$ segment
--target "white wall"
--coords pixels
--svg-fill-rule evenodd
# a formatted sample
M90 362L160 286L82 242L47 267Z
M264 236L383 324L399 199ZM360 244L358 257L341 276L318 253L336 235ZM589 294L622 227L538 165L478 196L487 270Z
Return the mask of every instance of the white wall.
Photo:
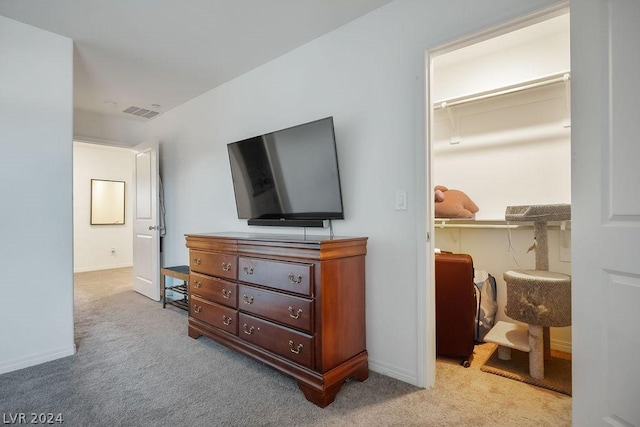
M570 203L571 199L571 143L569 95L564 83L556 83L552 85L435 111L434 118L433 159L433 172L434 184L464 190L480 208L475 218L479 220L503 220L506 207L512 205ZM433 63L433 85L434 101L438 101L504 87L570 70L569 31L569 16L563 15L546 22L435 57ZM452 136L459 136L458 143L452 143ZM450 121L449 113L453 115L455 130ZM537 27L550 33L533 30Z
M148 123L149 136L161 140L161 162L165 193L167 229L164 264L186 264L188 259L183 235L187 233L247 229L264 232L299 232L303 231L248 227L236 214L226 144L247 137L328 116L334 115L346 219L334 223L336 235L361 235L369 237L367 261L367 345L372 369L415 384L423 367L418 366L418 297L421 272L416 255L425 249L417 246L420 232L425 226L417 221L421 219L424 181L419 175L420 156L424 156L424 51L551 2L526 0L459 1L455 2L398 0L187 103ZM396 190L408 191L408 211L394 211Z
M434 57L434 84L432 88L432 95L435 102L496 89L553 74L570 70L570 46L569 15L565 14L530 27L525 27L510 33Z
M464 191L479 207L475 220L504 220L506 206L571 203L571 129L564 126L564 120L570 118L566 106L566 93L563 87L557 85L457 107L454 113L458 129L459 143L451 143L452 129L446 111L438 110L434 116L433 161L434 184Z
M73 149L73 183L74 241L74 272L80 272L125 267L131 266L133 261L132 196L133 153L130 149L78 142L74 142ZM125 182L125 223L121 225L90 225L91 189L90 185L91 179L99 179ZM116 253L111 253L114 248Z
M2 273L0 291L0 373L7 372L73 354L75 350L73 336L72 179L72 148L73 104L72 91L73 49L72 40L0 16L0 132L0 194L4 195L0 214L0 268Z

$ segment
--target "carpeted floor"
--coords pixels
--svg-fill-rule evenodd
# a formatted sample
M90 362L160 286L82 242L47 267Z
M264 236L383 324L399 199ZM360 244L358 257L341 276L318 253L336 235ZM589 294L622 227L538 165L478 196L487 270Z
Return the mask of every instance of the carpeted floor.
M0 376L0 414L60 413L66 426L425 426L571 426L571 397L480 371L482 359L488 356L484 345L478 346L471 368L462 368L456 360L437 360L437 384L432 389L421 389L374 372L366 382L347 382L333 404L322 410L307 401L293 380L246 357L237 354L205 338L195 340L187 337L187 313L155 302L131 291L131 269L119 269L100 272L82 273L75 275L75 331L78 350L75 355Z

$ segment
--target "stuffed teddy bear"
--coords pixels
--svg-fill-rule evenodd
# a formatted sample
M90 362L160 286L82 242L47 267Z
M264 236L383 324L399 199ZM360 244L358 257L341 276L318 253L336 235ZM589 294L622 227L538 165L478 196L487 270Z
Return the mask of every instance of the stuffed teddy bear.
M475 214L479 209L477 205L462 191L448 188L444 186L435 186L435 218L474 218ZM443 193L440 196L439 192ZM441 202L437 200L442 199Z

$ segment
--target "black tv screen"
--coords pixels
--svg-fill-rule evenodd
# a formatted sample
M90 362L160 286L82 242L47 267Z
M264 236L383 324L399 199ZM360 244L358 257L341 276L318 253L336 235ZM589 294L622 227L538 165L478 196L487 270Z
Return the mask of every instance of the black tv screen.
M344 218L334 129L332 117L322 119L232 143L227 145L229 156L238 216L239 219L260 220L323 220Z

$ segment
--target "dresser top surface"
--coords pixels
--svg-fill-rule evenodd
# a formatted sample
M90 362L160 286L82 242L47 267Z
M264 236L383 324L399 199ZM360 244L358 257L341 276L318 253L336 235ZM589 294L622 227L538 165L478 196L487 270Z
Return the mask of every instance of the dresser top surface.
M250 241L263 241L289 243L325 244L335 242L337 243L351 241L367 240L367 237L332 236L306 235L284 234L257 233L240 232L213 232L209 233L193 233L185 234L185 237L209 237L223 239Z

